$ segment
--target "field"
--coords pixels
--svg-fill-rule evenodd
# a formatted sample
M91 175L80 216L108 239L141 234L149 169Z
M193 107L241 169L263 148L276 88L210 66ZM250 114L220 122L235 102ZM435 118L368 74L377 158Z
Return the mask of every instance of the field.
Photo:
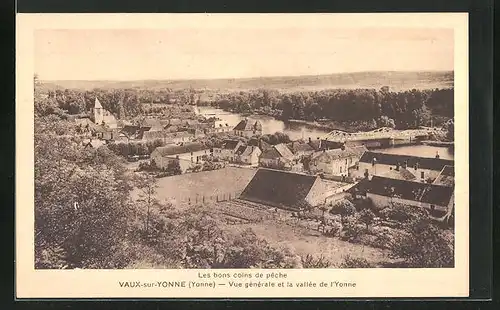
M200 200L204 195L208 201L214 196L219 195L232 195L239 194L246 186L256 172L256 169L229 167L222 169L195 173L191 173L163 178L158 179L158 183L157 198L161 200L172 200L178 203L186 202L190 198L195 201L197 194Z
M125 88L160 89L168 88L173 89L186 89L190 88L201 89L224 90L224 89L239 90L262 88L288 90L318 90L332 88L379 88L383 86L389 86L393 89L399 90L416 88L421 89L444 88L453 87L453 72L357 72L355 73L346 73L323 75L289 77L262 77L238 79L215 79L193 80L155 80L133 81L43 81L43 87L50 89L59 88L75 88L82 89L105 88Z
M233 225L227 225L226 231L233 234L244 231L245 229L250 228L261 238L263 238L273 246L290 248L299 255L304 256L309 254L315 257L322 256L334 264L338 264L342 262L344 257L348 255L352 257L361 258L365 258L368 262L376 264L383 262L390 262L391 260L387 258L387 251L359 244L355 244L340 240L337 238L332 238L321 235L319 232L300 227L295 227L276 221L266 221L259 223L253 223Z

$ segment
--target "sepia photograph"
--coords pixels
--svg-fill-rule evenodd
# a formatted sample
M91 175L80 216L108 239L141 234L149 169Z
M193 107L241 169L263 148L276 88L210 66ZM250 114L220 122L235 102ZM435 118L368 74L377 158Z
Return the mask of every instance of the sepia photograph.
M455 99L455 30L444 26L358 26L354 24L311 26L289 23L275 27L250 26L232 26L206 27L203 23L160 28L124 27L43 27L34 30L32 39L34 224L32 265L35 270L206 270L209 278L237 276L223 270L241 270L245 279L245 270L350 269L447 269L456 267L455 204ZM135 283L121 282L120 286L131 286Z

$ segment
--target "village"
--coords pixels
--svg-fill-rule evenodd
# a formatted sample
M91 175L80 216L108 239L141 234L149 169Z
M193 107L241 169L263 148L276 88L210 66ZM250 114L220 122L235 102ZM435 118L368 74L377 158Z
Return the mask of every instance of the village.
M353 242L379 247L380 235L402 226L401 213L423 212L446 229L453 226L454 202L454 160L441 159L439 153L432 157L392 154L377 150L374 146L384 144L394 145L418 143L427 139L426 132L433 129L405 130L405 140L377 136L381 132L389 132L382 128L356 139L349 134L347 139L339 139L338 131L322 137L292 140L279 132L266 139L260 121L246 118L234 125L216 118L179 119L145 118L135 123L119 121L96 100L88 117L74 119L77 132L85 137L84 146L94 148L104 145L126 158L133 173L145 173L157 178L158 186L157 197L180 209L201 205L221 215L229 225L250 225L255 230L260 226L269 229L270 225L300 227L306 231L314 231L321 236L336 237Z

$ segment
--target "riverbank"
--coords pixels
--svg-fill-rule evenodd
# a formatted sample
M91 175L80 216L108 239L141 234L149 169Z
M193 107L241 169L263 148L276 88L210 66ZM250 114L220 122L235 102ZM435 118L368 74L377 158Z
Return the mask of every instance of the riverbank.
M426 141L421 141L421 144L430 146L441 147L454 147L454 142L446 141L438 141L424 140Z

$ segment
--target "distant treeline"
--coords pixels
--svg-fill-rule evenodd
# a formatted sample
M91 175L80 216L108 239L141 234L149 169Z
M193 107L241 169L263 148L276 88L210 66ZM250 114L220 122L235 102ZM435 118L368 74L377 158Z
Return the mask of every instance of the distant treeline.
M260 89L227 93L189 89L174 91L170 89L156 90L121 89L82 91L70 89L50 91L44 100L38 100L34 110L40 114L50 114L53 109L63 109L72 114L84 113L92 108L97 97L103 106L119 118L129 118L153 112L149 104L196 105L210 105L240 113L250 113L261 112L288 120L292 119L314 121L321 120L343 122L362 122L376 126L394 126L400 128L429 125L432 119L436 125L453 117L454 97L452 88L445 89L392 91L387 86L380 89L336 89L316 91L302 91L287 93L274 90Z
M371 89L356 89L350 90L340 89L316 91L306 91L291 93L280 93L276 91L260 90L249 92L240 92L218 96L213 105L236 112L245 113L260 111L274 115L279 114L282 119L286 120L293 119L314 121L323 119L342 122L359 121L383 123L378 125L389 125L393 122L396 127L405 128L422 125L429 125L432 116L441 121L453 118L454 97L453 89L413 90L398 92L390 91L388 87L383 87L379 90Z
M181 91L173 91L169 89L160 90L120 89L95 89L91 91L86 91L70 89L61 90L60 89L48 91L44 99L36 101L35 112L42 116L48 114L52 114L54 110L61 109L66 111L70 114L82 114L94 107L95 99L98 98L104 108L114 114L120 119L127 118L131 118L136 116L154 112L160 112L161 108L155 109L151 109L149 104L174 104L183 105L190 104L195 105L199 99L194 90L189 89ZM35 89L35 94L41 95L40 92Z

